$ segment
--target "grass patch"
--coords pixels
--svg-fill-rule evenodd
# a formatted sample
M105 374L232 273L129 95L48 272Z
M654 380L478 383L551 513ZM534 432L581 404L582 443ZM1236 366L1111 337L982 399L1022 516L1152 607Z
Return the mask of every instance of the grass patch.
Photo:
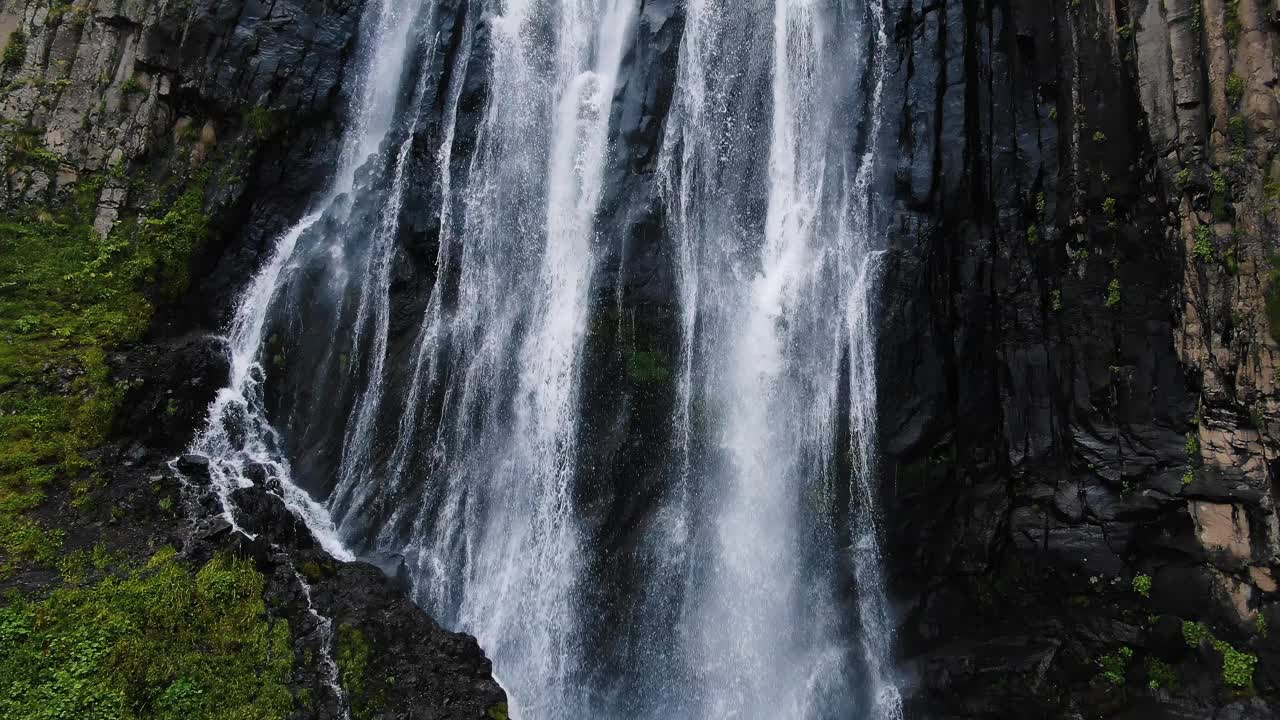
M36 602L18 599L0 610L0 717L48 720L71 718L90 720L153 718L160 720L273 720L285 717L294 705L287 685L292 669L291 635L287 623L266 618L263 597L264 577L248 562L220 555L194 574L166 548L144 566L85 587L62 587Z
M112 348L140 337L149 325L155 298L172 299L186 287L189 252L207 235L207 219L203 211L203 182L195 182L165 212L127 222L103 239L73 210L57 221L47 212L36 213L36 219L17 217L0 218L0 578L24 562L49 563L61 541L56 532L45 532L23 515L42 503L52 482L75 479L91 467L83 453L104 443L123 390L111 379L105 356Z

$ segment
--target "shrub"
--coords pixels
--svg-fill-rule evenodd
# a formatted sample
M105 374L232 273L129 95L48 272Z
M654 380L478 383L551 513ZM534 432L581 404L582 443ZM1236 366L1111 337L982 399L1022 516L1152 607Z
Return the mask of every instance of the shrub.
M1151 576L1144 574L1139 574L1133 578L1132 583L1133 590L1145 598L1149 598L1152 587L1152 580Z
M1184 640L1188 646L1193 649L1199 647L1203 640L1212 638L1203 623L1190 621L1183 621L1182 626L1182 633Z
M1223 680L1227 685L1237 688L1245 688L1251 685L1257 659L1255 655L1238 651L1232 646L1224 641L1214 641L1214 648L1223 655Z
M1246 89L1245 79L1237 73L1233 72L1228 77L1225 84L1225 90L1228 101L1234 106L1238 106L1242 100Z
M19 67L25 59L26 51L26 43L27 39L25 33L21 30L16 30L10 34L1 56L0 61L6 69L13 69Z
M1177 683L1177 677L1173 668L1166 663L1158 659L1152 658L1148 664L1148 687L1153 690L1174 687Z
M1124 684L1128 664L1133 655L1132 649L1126 646L1121 648L1114 654L1104 656L1097 661L1102 670L1102 676L1113 685L1120 686Z
M1193 254L1203 262L1208 263L1214 261L1217 256L1216 243L1211 228L1207 225L1201 225L1195 229L1194 235Z

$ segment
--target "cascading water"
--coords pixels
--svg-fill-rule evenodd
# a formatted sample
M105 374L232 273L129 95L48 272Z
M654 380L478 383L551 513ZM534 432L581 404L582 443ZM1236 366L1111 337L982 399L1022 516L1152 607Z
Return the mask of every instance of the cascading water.
M892 645L880 577L873 480L875 389L873 328L869 317L875 271L870 192L886 44L882 7L875 3L823 3L783 0L771 4L690 0L675 108L669 121L662 168L679 260L684 364L680 386L679 437L691 438L695 415L715 438L702 453L684 440L684 477L704 483L700 526L711 528L692 537L709 547L699 588L686 600L696 632L690 642L708 716L900 718L902 706L888 667ZM844 563L852 568L863 652L860 664L849 657L837 599ZM753 70L755 48L773 47L768 73ZM760 106L772 107L767 122L760 122ZM862 709L845 705L847 697L861 698ZM839 503L851 503L845 523ZM861 674L865 687L848 687Z
M234 489L269 477L335 555L395 554L404 557L416 599L444 624L476 634L512 697L512 715L524 718L595 717L901 718L881 573L874 486L875 380L872 304L877 274L871 199L887 36L880 0L688 0L675 91L656 168L680 307L671 473L674 477L636 543L646 572L635 627L610 628L627 661L603 668L588 639L600 634L586 600L593 548L578 490L588 474L582 465L584 350L605 249L619 241L600 216L617 129L611 126L646 0L382 0L368 11L360 46L367 49L335 180L306 217L284 235L243 296L227 335L233 371L192 451L211 457L211 476L230 517ZM406 214L425 207L436 223L434 282L410 320L392 298L406 261ZM478 123L460 120L483 97Z

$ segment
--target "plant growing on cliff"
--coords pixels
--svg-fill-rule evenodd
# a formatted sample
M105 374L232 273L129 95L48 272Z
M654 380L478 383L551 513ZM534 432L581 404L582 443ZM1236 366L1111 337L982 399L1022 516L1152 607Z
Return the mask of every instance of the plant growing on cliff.
M1217 254L1216 245L1211 228L1207 225L1202 225L1197 227L1194 233L1193 254L1203 262L1208 263L1213 262L1216 258Z
M1038 245L1040 241L1040 234L1038 226L1033 224L1029 226L1026 231L1026 239L1029 245L1034 246Z
M1245 688L1251 685L1254 671L1257 661L1256 655L1239 651L1225 641L1214 640L1214 648L1223 656L1223 679L1226 684L1235 688Z
M38 602L14 598L0 614L0 717L36 720L134 718L225 720L271 720L286 716L294 704L289 689L293 657L288 624L268 619L263 599L264 578L249 562L219 555L194 574L178 561L172 548L160 551L145 565L88 586L59 588Z
M1108 287L1108 293L1105 302L1106 308L1115 308L1121 303L1121 288L1119 278L1113 278Z
M1148 663L1148 687L1153 690L1157 690L1163 688L1173 688L1177 683L1177 677L1173 668L1166 663L1156 658L1151 658Z
M1203 623L1188 620L1182 622L1182 635L1188 647L1193 649L1198 648L1203 641L1212 637Z
M27 40L25 33L19 29L11 33L0 57L0 61L6 69L13 69L19 67L25 59Z
M1103 656L1096 662L1102 670L1101 676L1113 685L1120 686L1124 684L1128 665L1133 656L1133 650L1125 645L1119 649L1116 653Z
M1242 100L1245 92L1246 87L1244 78L1236 72L1232 72L1228 77L1225 83L1225 90L1226 96L1230 104L1234 106L1238 106Z
M1108 140L1106 134L1101 131L1095 131L1092 136L1093 142L1098 143L1104 143Z
M1139 574L1134 577L1132 581L1132 586L1134 591L1145 598L1149 598L1152 587L1152 577L1146 574Z
M1220 220L1229 218L1228 205L1231 198L1230 184L1223 173L1216 171L1210 174L1211 192L1211 204L1214 217Z
M1239 8L1239 0L1228 0L1224 9L1224 35L1229 44L1233 45L1237 43L1242 32L1242 23Z

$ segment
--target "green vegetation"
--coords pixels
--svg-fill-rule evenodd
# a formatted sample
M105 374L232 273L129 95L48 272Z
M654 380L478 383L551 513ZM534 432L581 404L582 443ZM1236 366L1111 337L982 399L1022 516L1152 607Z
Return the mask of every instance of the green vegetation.
M361 630L353 625L344 624L338 627L336 659L339 675L339 683L350 700L354 719L361 720L372 716L385 705L385 687L394 684L395 678L386 678L382 687L375 690L367 672L371 651L371 646L367 638Z
M1200 225L1194 232L1193 254L1203 262L1208 263L1213 262L1217 256L1217 251L1212 229L1207 225Z
M1118 206L1116 199L1112 197L1108 197L1103 200L1102 208L1104 213L1109 219L1113 219L1116 217Z
M486 716L491 720L509 720L507 703L500 703L489 708L486 712Z
M37 602L11 597L9 606L0 609L0 717L34 720L130 720L141 717L162 720L273 720L285 718L294 703L287 686L293 661L288 624L266 618L262 595L264 579L249 562L218 556L193 575L168 548L156 554L145 566L85 587L62 587Z
M1188 646L1193 649L1197 648L1205 638L1212 638L1207 628L1203 623L1190 621L1183 621L1182 626L1182 633L1184 640Z
M1056 312L1060 312L1063 308L1062 294L1060 289L1053 289L1050 294L1050 299L1051 309Z
M1192 171L1188 168L1182 168L1175 176L1174 180L1175 184L1179 189L1184 190L1190 186L1192 182Z
M1040 234L1038 226L1034 225L1030 225L1026 231L1026 239L1029 245L1036 246L1040 241Z
M1201 448L1197 433L1191 432L1193 433L1188 433L1185 448L1186 453L1188 457L1194 459L1200 457Z
M275 127L275 120L271 111L266 108L259 106L253 108L245 113L244 118L245 123L253 132L258 140L265 140L273 134Z
M1113 278L1109 284L1108 288L1108 292L1105 303L1107 308L1115 308L1121 303L1121 288L1119 278Z
M365 672L369 661L370 646L362 631L355 626L344 624L339 627L336 659L340 674L340 682L344 691L353 696L358 696L365 691Z
M1149 598L1152 587L1152 580L1151 576L1144 574L1139 574L1134 577L1132 581L1132 587L1134 591L1145 598Z
M1158 659L1153 658L1148 661L1148 687L1153 690L1157 690L1163 688L1174 688L1177 684L1177 677L1173 668L1166 663Z
M1223 173L1216 171L1210 174L1211 190L1211 207L1214 217L1221 220L1229 218L1228 205L1231 199L1231 191L1229 183L1226 177Z
M1119 686L1124 684L1128 665L1133 656L1133 650L1126 646L1120 648L1116 653L1104 656L1097 661L1102 670L1102 677L1114 685Z
M1228 139L1232 145L1238 148L1242 148L1246 146L1248 137L1248 122L1244 115L1234 115L1228 122Z
M107 238L100 238L84 219L89 209L72 207L56 219L46 211L33 214L35 218L0 218L0 383L0 577L11 572L22 562L51 563L62 540L56 531L45 532L25 515L42 503L52 482L74 480L90 468L84 452L104 442L117 404L124 391L110 379L105 354L117 345L140 337L149 323L153 298L173 298L186 286L188 254L207 234L207 220L202 209L203 181L196 181L165 213L124 223ZM96 183L83 191L89 208L96 199Z
M1255 616L1255 628L1258 633L1258 635L1264 638L1268 637L1269 631L1265 615L1262 611L1258 611Z
M1107 137L1104 132L1099 131L1095 131L1092 136L1093 142L1098 143L1103 143L1107 141Z
M1194 472L1189 466L1185 471L1182 477L1181 481L1183 486L1190 485L1194 480Z
M1245 79L1237 73L1233 72L1228 77L1225 84L1226 97L1231 105L1238 106L1242 100L1246 89Z
M1226 39L1230 45L1235 45L1238 41L1242 32L1243 28L1239 10L1239 0L1228 0L1224 8L1225 12L1224 33Z
M631 380L638 384L659 384L667 382L670 378L671 374L666 354L655 351L647 352L633 352L627 357L626 364L627 373Z
M1232 646L1224 641L1214 640L1214 647L1223 657L1223 680L1227 685L1237 688L1248 688L1252 683L1253 674L1258 658L1252 654L1238 651Z
M121 89L124 94L132 94L141 93L146 91L137 75L132 75L124 81L121 87Z
M0 56L0 63L7 69L14 69L20 66L25 58L27 43L27 39L25 33L19 29L11 33Z

